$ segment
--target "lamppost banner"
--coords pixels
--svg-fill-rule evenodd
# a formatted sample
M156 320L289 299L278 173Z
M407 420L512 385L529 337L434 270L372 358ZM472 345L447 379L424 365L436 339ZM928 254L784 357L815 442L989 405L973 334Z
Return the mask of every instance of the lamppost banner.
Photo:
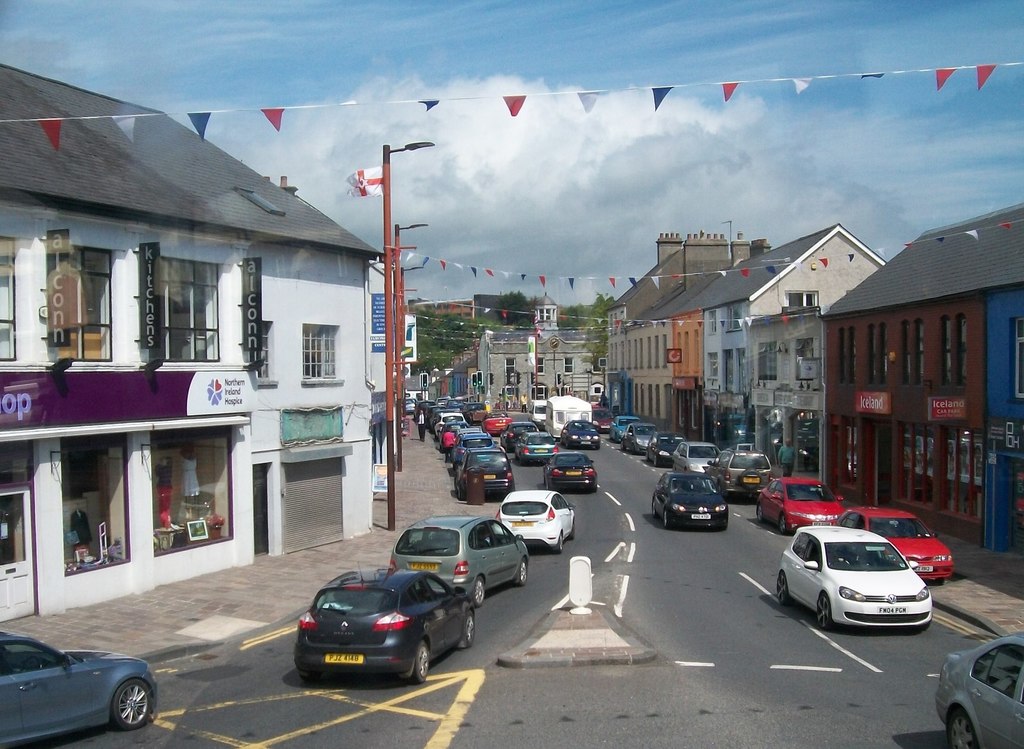
M417 349L417 317L414 315L405 315L405 324L404 343L401 352L400 361L405 364L418 362Z

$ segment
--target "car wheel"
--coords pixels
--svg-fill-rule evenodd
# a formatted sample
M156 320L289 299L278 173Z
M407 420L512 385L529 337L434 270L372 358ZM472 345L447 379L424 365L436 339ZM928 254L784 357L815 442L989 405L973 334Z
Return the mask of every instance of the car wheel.
M657 507L656 502L652 497L651 510L652 518L656 519L659 517L657 511Z
M765 518L760 500L756 501L755 514L757 521L762 523L765 522Z
M780 510L779 515L777 521L777 525L780 535L786 535L789 529L787 524L784 511Z
M421 684L425 682L429 671L430 654L429 647L426 641L421 641L417 647L414 657L412 665L409 672L405 674L405 678L416 684Z
M777 577L776 590L776 596L778 601L781 606L790 606L793 602L789 592L787 579L785 573L780 570Z
M570 528L568 535L566 536L566 540L570 540L575 539L575 523L573 517L573 521Z
M475 610L469 606L463 623L461 639L457 645L458 649L466 649L471 648L475 640Z
M595 447L595 450L600 450L601 446L600 442L598 442Z
M528 574L528 561L526 557L523 557L520 561L514 581L514 585L521 587L526 585Z
M669 517L669 513L667 509L663 507L661 516L662 518L663 528L666 530L670 529L671 523Z
M563 550L563 545L564 541L563 536L560 532L556 543L551 549L553 553L557 554L561 554Z
M111 722L118 728L125 731L134 730L143 726L151 719L154 707L151 687L145 681L135 678L131 678L119 685L112 696L110 707L110 714Z
M979 746L978 739L973 723L967 713L961 708L957 707L951 712L946 725L947 744L952 749L975 749Z
M831 630L834 626L834 620L832 616L831 605L827 594L823 590L818 597L816 607L816 618L818 626L822 630Z
M321 672L302 669L297 669L298 676L304 683L312 683L318 681L322 676Z
M470 601L475 608L482 606L485 596L485 584L482 576L477 576L471 585L469 595Z

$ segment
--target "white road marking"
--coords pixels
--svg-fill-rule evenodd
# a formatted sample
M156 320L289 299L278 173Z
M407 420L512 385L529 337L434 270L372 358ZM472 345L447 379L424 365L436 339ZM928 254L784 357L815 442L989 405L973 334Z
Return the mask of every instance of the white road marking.
M606 496L617 505L621 507L621 502L618 501L611 493L607 492L605 492Z
M711 668L715 667L715 664L711 662L704 662L682 661L675 661L676 666L677 665L689 667L704 667Z
M607 563L609 562L617 556L620 550L625 547L625 542L620 541L615 547L611 553L605 558L604 562Z
M733 516L739 518L743 517L741 513L735 512L734 511Z
M560 609L564 606L569 602L569 596L568 594L564 597L551 608L552 611Z
M635 532L635 526L633 521L629 513L628 512L624 514L629 525L631 532Z
M627 575L622 577L622 584L618 602L612 607L617 618L622 618L622 610L628 587L629 576Z
M800 622L814 634L825 640L833 647L863 666L876 673L882 673L882 670L876 667L852 653L852 652L844 648L824 634L804 622Z
M742 572L737 573L751 584L757 588L763 593L768 596L773 596L773 594L752 578L748 575Z
M926 675L929 678L937 678L941 675L938 673L930 673Z
M770 666L770 670L793 670L818 672L841 673L843 669L841 668L799 665L791 665L778 664Z
M630 550L627 557L627 563L632 563L635 554L636 548L636 544L631 542L630 546Z

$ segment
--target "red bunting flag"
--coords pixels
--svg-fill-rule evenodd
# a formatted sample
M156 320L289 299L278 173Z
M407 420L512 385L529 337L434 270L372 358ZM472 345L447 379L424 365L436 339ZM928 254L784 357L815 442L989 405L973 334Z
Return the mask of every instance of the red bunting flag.
M268 120L274 127L279 132L281 128L281 123L284 110L283 108L263 108L262 111Z
M724 100L728 102L739 84L738 82L733 82L729 83L724 83L722 84L724 96Z
M546 287L546 277L543 275L538 276L542 286L542 287Z
M494 273L493 270L486 268L485 269L484 268L485 272L488 276L494 277Z
M944 85L949 78L956 70L955 68L944 68L936 70L936 74L937 90L941 90Z
M981 65L977 66L977 87L979 91L988 79L997 66L992 64L990 65Z
M614 277L609 277L609 281L612 287L615 288L616 286L616 278Z
M825 268L827 268L829 262L828 258L820 258L821 265Z
M512 117L514 117L518 115L525 101L526 97L525 95L519 95L515 96L504 96L503 99L507 106Z
M1005 222L999 224L1000 227L1008 230L1011 228L1012 224L1009 222Z
M750 273L750 269L748 268L744 268L740 270L742 276L745 278L749 277Z
M60 119L43 119L38 121L55 150L59 150L60 144L60 137L62 122Z
M789 320L790 320L789 315L785 314L781 315L781 319L784 324L788 324Z
M447 261L443 259L439 259L439 264L441 265L442 269L442 270L446 270Z

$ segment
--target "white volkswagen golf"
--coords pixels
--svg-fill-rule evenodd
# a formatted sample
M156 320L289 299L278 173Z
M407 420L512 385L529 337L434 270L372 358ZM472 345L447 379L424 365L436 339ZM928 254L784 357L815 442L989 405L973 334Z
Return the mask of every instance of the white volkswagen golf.
M887 539L875 533L843 527L809 527L800 529L781 557L776 586L776 594L780 604L786 606L795 601L814 610L819 628L828 630L836 624L860 626L908 626L923 630L930 624L932 616L932 600L926 584L916 573L913 567Z
M561 553L563 542L572 538L575 533L575 517L574 506L565 500L559 492L544 490L520 490L510 492L502 502L496 517L508 526L512 531L526 542L543 542L552 552Z

